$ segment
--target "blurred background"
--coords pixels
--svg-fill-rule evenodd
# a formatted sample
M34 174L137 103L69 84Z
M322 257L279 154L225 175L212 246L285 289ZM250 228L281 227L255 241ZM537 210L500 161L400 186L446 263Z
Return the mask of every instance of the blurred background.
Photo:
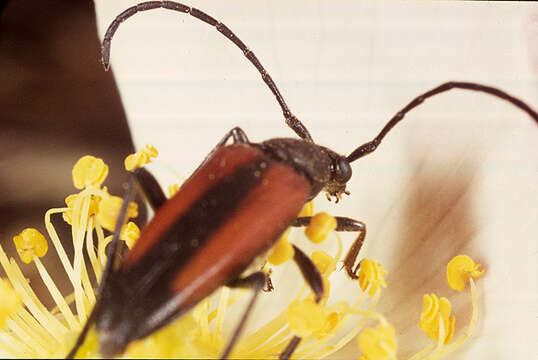
M10 0L1 2L0 28L0 148L0 242L5 250L16 257L12 237L27 227L35 227L46 235L43 218L46 210L55 207L63 207L65 197L76 190L72 185L71 168L81 156L89 154L103 158L110 168L107 184L114 194L123 194L122 184L128 177L121 171L124 157L134 149L121 101L111 72L105 72L99 61L100 53L100 41L97 35L93 1L77 1L53 0L45 2ZM70 254L72 246L70 230L59 216L54 223ZM23 271L38 290L43 288L33 264L22 264ZM53 255L43 257L44 263L52 268L59 260ZM44 303L50 305L54 302L47 296L43 296ZM65 294L73 290L63 287ZM62 271L53 276L65 276ZM60 287L67 282L59 281Z

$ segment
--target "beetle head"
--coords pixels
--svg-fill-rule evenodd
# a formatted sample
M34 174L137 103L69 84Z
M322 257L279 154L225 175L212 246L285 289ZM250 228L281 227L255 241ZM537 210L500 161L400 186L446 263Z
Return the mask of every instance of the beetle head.
M331 200L331 196L335 198L337 203L341 198L343 193L349 196L350 192L346 190L346 184L350 179L352 175L352 169L346 157L331 152L330 155L332 159L331 170L331 177L330 181L326 184L325 189L327 193L327 197L330 202Z

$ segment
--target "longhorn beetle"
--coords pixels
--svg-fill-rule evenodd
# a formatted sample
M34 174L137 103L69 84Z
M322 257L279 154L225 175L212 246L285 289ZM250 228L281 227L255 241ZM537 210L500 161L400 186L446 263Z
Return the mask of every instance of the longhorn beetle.
M99 335L101 355L110 356L120 354L131 341L145 337L184 313L222 285L253 288L254 293L222 356L227 358L236 342L260 291L268 280L263 272L256 272L245 277L240 276L254 259L271 247L288 226L302 227L309 224L311 217L296 217L303 205L323 190L338 201L347 192L346 185L352 174L350 163L376 150L385 136L411 110L429 98L452 89L463 89L486 93L507 101L526 112L538 123L538 114L522 101L497 88L470 82L447 82L417 97L393 116L374 139L358 147L346 157L314 143L310 133L300 120L292 114L272 78L251 50L226 26L200 10L172 1L150 1L128 8L111 23L104 37L102 51L102 62L108 70L112 37L121 23L139 12L162 8L190 15L212 26L237 46L258 71L281 107L286 123L301 139L276 138L259 143L251 143L242 129L236 126L224 136L175 196L168 200L151 174L143 169L136 170L131 178L117 222L111 247L111 253L99 286L96 305L68 357L74 356L94 322ZM118 243L120 229L125 221L127 205L132 195L135 179L156 215L144 229L138 242L124 260L119 260ZM337 231L359 232L344 259L344 267L349 277L356 279L359 265L356 260L366 234L364 222L337 216ZM294 260L319 302L324 292L323 283L319 272L306 254L295 246ZM280 355L281 360L289 358L302 339L295 336ZM231 138L234 144L226 145Z

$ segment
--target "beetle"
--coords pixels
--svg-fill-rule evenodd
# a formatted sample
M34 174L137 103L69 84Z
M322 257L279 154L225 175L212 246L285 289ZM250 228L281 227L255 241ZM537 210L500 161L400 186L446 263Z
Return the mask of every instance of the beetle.
M316 144L306 127L290 110L274 81L253 52L226 26L201 10L171 1L149 1L126 9L110 24L103 41L102 62L108 70L111 41L120 24L138 12L162 8L190 15L212 26L237 46L258 71L281 107L286 123L300 139L277 138L253 144L241 128L235 127L224 136L173 198L167 200L153 176L144 169L136 169L126 192L111 246L112 250L99 286L97 303L68 357L73 357L94 322L100 335L100 351L105 357L120 354L130 342L148 335L184 313L222 285L253 288L254 293L222 356L228 356L242 329L260 291L267 281L266 275L258 271L242 278L243 271L260 255L272 246L288 226L307 226L312 218L297 216L303 205L323 191L338 201L347 192L346 185L352 175L351 163L375 151L389 131L403 119L406 114L429 98L452 89L462 89L483 92L505 100L526 112L538 123L538 114L522 101L497 88L470 82L448 82L418 96L390 119L374 139L358 147L346 156ZM149 203L156 211L154 217L143 230L140 239L125 259L120 260L118 253L119 232L125 219L127 204L133 191L135 178ZM359 233L344 259L344 267L349 277L355 280L360 264L356 260L366 235L366 224L354 219L337 217L337 231L353 231ZM306 254L295 246L294 260L319 301L324 292L321 276ZM294 337L279 357L289 358L302 339Z

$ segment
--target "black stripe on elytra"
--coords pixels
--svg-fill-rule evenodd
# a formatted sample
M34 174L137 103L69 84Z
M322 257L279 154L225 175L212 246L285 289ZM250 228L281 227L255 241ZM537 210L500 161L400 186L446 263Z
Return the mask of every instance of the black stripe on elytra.
M151 291L151 298L160 297L155 295L163 290L168 290L170 281L175 277L177 273L204 245L214 232L228 219L244 200L248 193L260 183L264 172L267 168L268 159L258 158L244 165L237 167L233 173L223 178L202 195L170 228L162 238L141 258L125 270L121 270L116 274L122 282L131 288L127 292L134 296L143 296Z

